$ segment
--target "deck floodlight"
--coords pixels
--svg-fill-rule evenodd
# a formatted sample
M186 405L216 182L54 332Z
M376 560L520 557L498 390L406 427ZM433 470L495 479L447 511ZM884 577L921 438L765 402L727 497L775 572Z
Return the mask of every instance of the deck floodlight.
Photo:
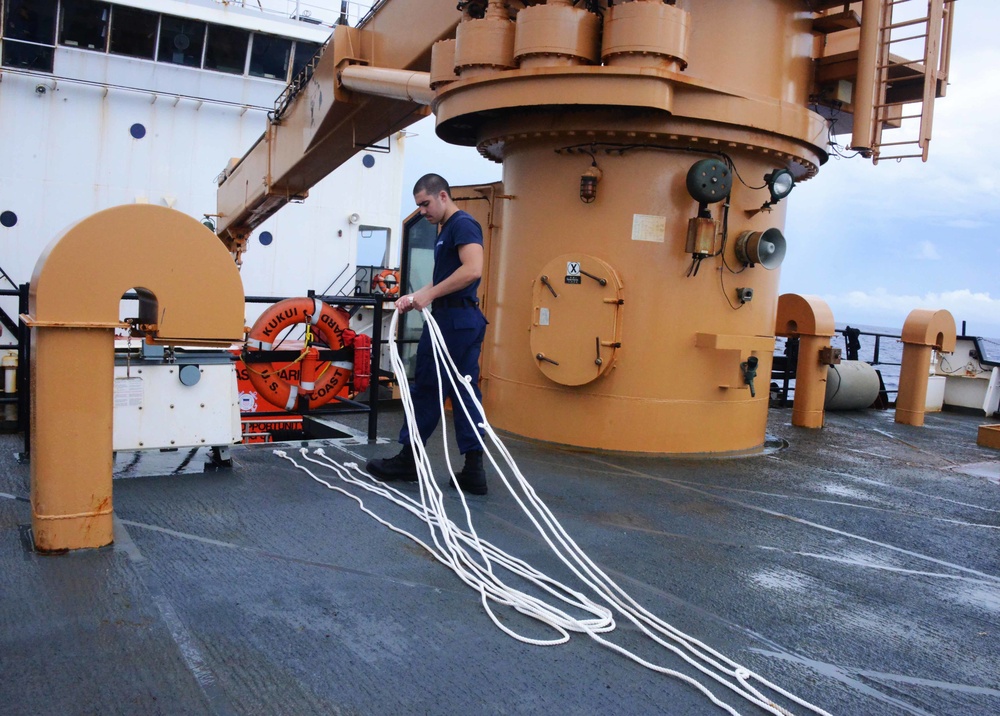
M787 196L794 187L795 181L790 171L786 169L777 169L765 175L764 179L770 194L770 201L764 205L768 208Z

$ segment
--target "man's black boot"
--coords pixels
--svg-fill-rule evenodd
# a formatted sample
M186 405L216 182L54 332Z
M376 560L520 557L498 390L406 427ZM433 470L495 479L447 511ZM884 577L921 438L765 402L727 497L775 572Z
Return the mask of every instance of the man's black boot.
M464 492L476 495L487 495L488 489L483 461L484 454L482 450L469 450L465 455L465 463L463 469L456 476L458 484Z
M392 457L375 459L368 461L366 468L368 472L379 480L389 482L394 481L415 482L418 478L413 453L410 446L406 444L398 454Z

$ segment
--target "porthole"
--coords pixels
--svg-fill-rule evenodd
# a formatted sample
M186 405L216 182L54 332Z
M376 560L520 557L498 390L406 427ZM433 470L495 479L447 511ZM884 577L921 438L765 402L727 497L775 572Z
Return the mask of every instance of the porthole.
M146 134L146 128L140 123L136 123L131 126L129 131L132 137L136 139L142 139Z
M17 215L13 212L8 210L0 213L0 223L5 227L10 228L16 225L18 219Z
M366 154L362 160L364 167L368 168L372 168L375 163L375 157L370 154Z
M259 236L259 241L261 245L266 246L270 245L273 240L273 236L271 232L267 231L262 231Z

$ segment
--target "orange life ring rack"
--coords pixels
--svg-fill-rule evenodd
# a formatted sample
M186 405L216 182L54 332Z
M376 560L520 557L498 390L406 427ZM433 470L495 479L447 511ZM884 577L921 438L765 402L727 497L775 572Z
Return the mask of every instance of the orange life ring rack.
M271 403L291 411L303 400L310 409L318 408L333 399L347 384L352 374L353 364L348 362L330 362L325 364L317 359L319 352L310 338L314 331L329 348L336 350L354 344L355 333L349 328L349 314L318 299L303 297L286 299L272 305L255 322L248 334L246 345L248 351L273 350L275 341L286 328L296 324L307 323L307 341L300 357L291 363L280 365L275 363L263 364L263 370L248 370L250 381L261 396ZM297 373L298 385L279 374L299 363L299 370L286 372L292 379Z
M373 287L377 289L386 296L398 296L400 289L400 278L398 270L386 269L377 274L373 281Z

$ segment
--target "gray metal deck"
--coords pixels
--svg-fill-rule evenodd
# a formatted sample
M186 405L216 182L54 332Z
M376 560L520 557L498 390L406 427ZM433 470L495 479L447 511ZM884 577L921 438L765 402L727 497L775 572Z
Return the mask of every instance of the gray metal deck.
M263 447L237 447L232 470L203 471L204 452L119 458L121 477L115 481L116 545L62 556L35 555L29 548L29 467L16 461L20 436L2 436L0 445L0 714L722 714L689 685L645 670L581 635L558 647L532 647L508 638L490 622L474 593L418 547L365 516L352 501L320 486ZM895 425L890 412L828 414L828 427L816 432L791 427L789 410L774 410L769 431L789 447L767 455L729 460L664 459L597 454L508 438L518 464L576 540L641 603L679 628L833 714L1000 714L1000 454L974 444L979 419L951 414L929 415L924 428ZM481 535L560 578L567 575L495 480L490 496L469 498ZM347 460L391 453L393 446L346 439L321 441L329 454ZM551 633L513 612L501 612L511 626L544 638ZM635 628L625 622L615 637L649 655ZM714 691L746 715L761 712L715 687ZM402 415L389 413L380 434L393 437ZM413 529L394 509L368 500L369 506ZM679 659L663 655L663 664L692 673Z

